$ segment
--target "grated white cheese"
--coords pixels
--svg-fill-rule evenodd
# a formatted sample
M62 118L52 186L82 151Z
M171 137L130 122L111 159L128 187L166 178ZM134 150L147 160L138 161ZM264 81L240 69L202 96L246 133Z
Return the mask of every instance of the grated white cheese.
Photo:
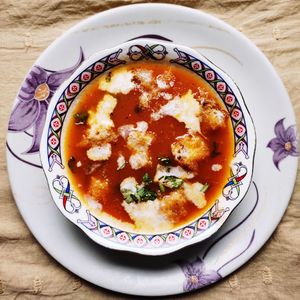
M89 112L88 124L89 126L87 133L88 133L88 138L93 139L104 139L110 135L110 129L114 127L114 124L110 117L111 114L115 108L117 104L117 99L110 95L105 95L102 100L97 104L96 112L90 111Z
M132 80L134 76L133 72L129 70L122 68L112 73L112 74L109 80L104 76L101 77L99 81L99 89L114 94L122 93L123 94L127 94L136 87L135 83Z
M146 91L142 92L140 96L139 97L139 102L141 106L145 108L149 107L150 102L152 98L150 93L148 92L144 92Z
M175 78L171 71L165 71L164 73L160 74L156 77L156 83L158 88L162 90L167 89L174 86L175 82L174 83Z
M200 132L200 122L199 118L200 114L200 105L193 95L190 89L186 94L181 97L176 97L168 102L168 103L161 107L157 115L152 113L151 117L157 120L159 114L160 117L164 115L168 115L173 117L179 121L185 123L186 128L191 130L193 132Z
M131 155L129 159L129 163L132 169L136 170L141 168L145 166L149 163L149 157L147 152L138 152L136 153Z
M153 78L153 71L151 70L141 69L137 69L135 73L136 77L142 81L142 83L148 83L148 84L152 82Z
M212 129L216 129L225 125L225 114L220 110L213 108L204 112L207 116L207 118Z
M164 92L161 92L160 95L162 97L166 100L171 100L172 99L172 95L168 93Z
M99 161L108 160L111 155L112 151L111 148L111 144L107 143L100 146L94 146L87 150L87 156L90 160L95 161Z
M81 161L78 161L76 165L77 167L81 167L82 165Z
M165 82L161 76L160 74L158 77L157 75L156 81L158 88L163 89L167 89L169 86L166 81Z
M211 168L213 170L211 171L217 172L221 170L222 169L222 165L218 164L213 164Z

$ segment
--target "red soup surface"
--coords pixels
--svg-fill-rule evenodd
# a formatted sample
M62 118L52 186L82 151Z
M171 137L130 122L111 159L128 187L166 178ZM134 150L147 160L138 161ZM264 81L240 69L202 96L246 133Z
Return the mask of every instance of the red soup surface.
M184 225L198 217L210 208L220 195L223 187L230 174L230 167L233 151L233 138L232 127L228 114L219 97L204 80L192 72L180 66L161 63L145 62L138 62L115 68L94 80L78 96L68 119L64 137L64 160L69 169L72 184L91 211L99 217L103 217L110 224L116 224L120 228L137 232L152 233L169 231Z

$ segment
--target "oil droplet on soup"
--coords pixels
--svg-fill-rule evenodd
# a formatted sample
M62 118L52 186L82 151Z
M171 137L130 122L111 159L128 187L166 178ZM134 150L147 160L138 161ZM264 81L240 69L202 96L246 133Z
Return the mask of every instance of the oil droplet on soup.
M219 97L203 79L190 71L176 65L143 62L117 67L95 79L80 93L67 121L67 126L65 131L64 162L68 167L72 184L89 209L101 219L122 229L146 233L157 233L175 229L194 220L206 211L214 204L230 174L230 167L233 151L233 142L232 127L227 111Z

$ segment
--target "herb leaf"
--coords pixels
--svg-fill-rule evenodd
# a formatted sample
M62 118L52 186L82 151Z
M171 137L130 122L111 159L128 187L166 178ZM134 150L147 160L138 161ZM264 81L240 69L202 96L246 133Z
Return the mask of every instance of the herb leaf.
M158 162L159 160L160 165L167 166L171 165L172 163L171 158L167 157L158 157Z
M200 192L205 193L208 188L209 188L209 184L207 183L205 183L201 189Z
M119 165L121 166L117 168L117 171L121 170L125 168L126 162L125 162L121 165Z
M127 189L123 189L121 192L125 201L129 204L133 202L138 203L142 201L146 201L150 200L152 201L156 199L157 197L157 193L154 191L145 187L141 187L134 193L132 193L132 190Z
M169 188L174 189L179 188L184 182L184 180L175 176L171 175L169 176L163 176L160 178L159 179L162 185L163 185Z
M75 114L74 115L75 123L76 125L80 125L85 124L88 118L88 112L79 112Z
M130 189L123 189L121 192L123 196L125 201L129 204L133 202L138 202L135 200L137 200L135 196Z
M136 194L139 196L142 201L155 200L157 197L157 193L154 191L150 189L143 187L142 188L138 190Z
M159 188L162 193L164 193L165 192L165 188L163 184L159 182Z
M148 185L152 183L152 181L148 173L146 173L143 175L143 179L142 179L146 186L147 185Z

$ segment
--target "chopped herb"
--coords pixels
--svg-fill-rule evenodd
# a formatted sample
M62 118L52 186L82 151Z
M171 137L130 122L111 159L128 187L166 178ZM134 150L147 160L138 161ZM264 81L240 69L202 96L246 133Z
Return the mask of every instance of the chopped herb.
M118 171L122 169L125 168L126 162L125 162L117 168L117 172Z
M111 78L112 72L109 72L107 76L105 78L106 82L110 82L111 80Z
M205 183L201 189L200 192L201 192L205 193L208 188L209 188L209 184L207 183Z
M143 179L142 179L146 186L147 185L148 185L152 183L152 181L148 173L146 173L143 175Z
M164 193L165 192L165 188L163 184L161 183L159 183L159 188L162 193Z
M164 166L168 166L172 164L172 162L170 158L168 157L158 157L158 160L160 164Z
M76 161L75 157L71 156L69 160L68 161L68 166L72 172L73 172L76 165Z
M131 199L136 202L139 202L140 200L140 198L135 194L130 194Z
M162 185L166 186L167 187L172 189L176 189L180 187L184 182L183 179L179 178L175 176L169 175L171 176L163 176L160 178L159 179Z
M155 200L157 197L157 193L154 191L150 189L143 187L137 191L136 195L139 197L140 197L141 201Z
M218 144L215 142L214 141L212 145L213 147L211 154L212 159L213 158L221 154L222 153L218 151Z
M154 191L150 189L144 187L137 189L136 193L132 193L132 191L128 189L125 189L121 191L122 195L123 195L124 199L128 204L133 202L138 203L142 201L155 200L157 197L157 193Z
M121 189L122 196L123 194L124 199L128 204L134 202L135 202L136 197L134 195L130 189L123 189L122 191Z
M88 113L86 112L79 112L75 114L74 115L75 123L76 125L80 125L85 124L88 118Z

